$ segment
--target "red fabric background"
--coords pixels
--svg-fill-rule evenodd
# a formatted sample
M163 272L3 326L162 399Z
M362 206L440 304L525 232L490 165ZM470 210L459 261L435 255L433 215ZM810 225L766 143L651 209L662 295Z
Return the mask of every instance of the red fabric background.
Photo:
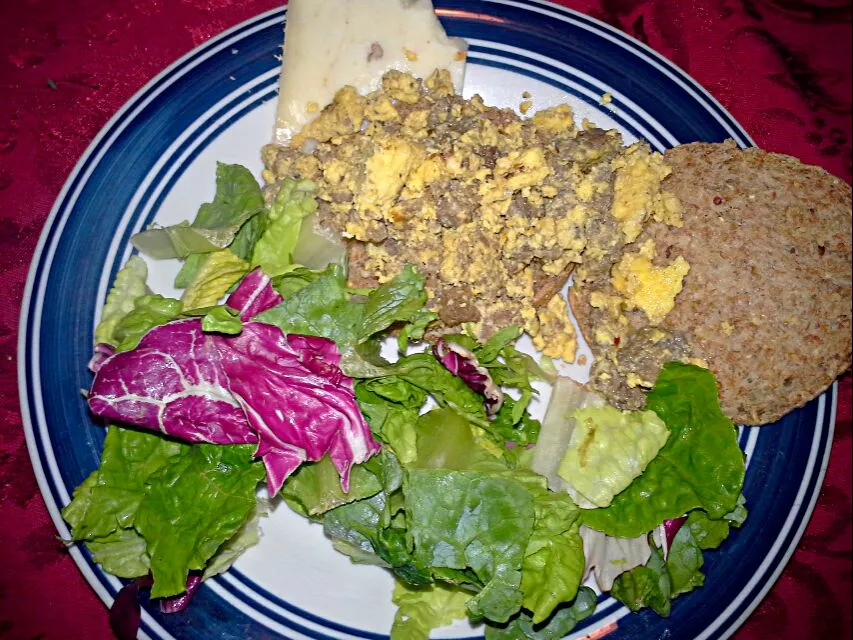
M15 370L17 322L26 273L41 227L64 181L86 146L114 112L153 76L178 57L223 30L278 4L278 0L12 0L0 2L0 266L7 303L0 307L0 461L0 636L11 638L71 639L109 639L106 611L56 539L30 468L18 409ZM797 156L851 181L851 0L561 0L564 4L588 13L638 37L688 71L728 108L763 147ZM851 638L851 382L849 374L842 380L835 440L827 476L814 517L782 578L736 637L740 640L827 638Z

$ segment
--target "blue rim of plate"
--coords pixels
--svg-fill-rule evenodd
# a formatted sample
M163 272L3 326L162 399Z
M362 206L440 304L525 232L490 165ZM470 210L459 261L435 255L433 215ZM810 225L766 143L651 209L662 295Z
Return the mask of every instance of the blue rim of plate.
M60 535L70 536L59 512L73 489L97 466L103 433L94 427L76 390L89 386L87 367L96 310L118 268L129 254L129 235L150 222L167 193L189 164L224 129L274 97L284 9L276 9L236 26L181 58L146 85L112 118L87 149L67 181L50 214L33 259L22 306L19 343L19 389L28 447L42 495ZM470 62L543 81L593 106L606 91L614 96L610 116L623 128L660 150L679 143L733 139L743 147L754 143L722 106L684 72L641 43L590 17L541 0L438 0L434 4L449 34L470 40ZM706 554L706 586L675 601L671 618L664 620L648 612L633 615L611 599L602 597L596 614L572 638L617 620L617 627L607 638L662 637L700 639L729 637L755 607L781 572L805 529L821 485L831 447L838 388L833 388L772 426L739 431L749 466L744 490L751 514L744 528L732 535L719 552ZM140 638L207 637L380 638L388 636L359 630L304 610L265 590L236 568L204 585L185 614L165 616L145 604ZM105 603L110 604L123 583L100 570L83 547L69 550L82 573Z

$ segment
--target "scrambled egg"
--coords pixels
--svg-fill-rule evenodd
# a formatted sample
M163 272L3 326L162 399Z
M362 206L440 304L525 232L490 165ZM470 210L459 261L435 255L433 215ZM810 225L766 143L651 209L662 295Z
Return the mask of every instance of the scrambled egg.
M626 243L630 243L636 240L649 216L654 213L657 218L670 224L680 221L680 206L671 194L666 198L660 188L661 181L671 173L670 167L666 165L661 155L644 152L642 144L635 144L628 148L625 153L614 159L612 164L616 172L616 178L613 211L614 217L621 223Z
M643 144L624 149L619 133L591 128L579 131L568 105L541 110L525 120L510 110L486 106L479 95L467 100L455 94L447 71L437 71L425 81L392 70L383 77L381 89L362 97L351 86L340 89L332 102L285 147L266 147L264 177L272 191L286 177L308 177L318 183L318 223L349 239L350 279L355 286L372 286L390 279L408 262L424 273L430 306L440 314L436 331L464 324L483 339L509 324L522 325L545 355L571 361L575 358L576 340L564 299L557 294L576 265L607 258L614 249L634 240L649 217L676 224L680 214L678 204L661 192L660 182L669 172L661 157ZM654 270L639 262L625 265L625 299L657 317L667 306L656 302L676 272Z
M656 254L653 240L647 240L637 253L625 253L620 261L613 267L611 281L613 288L623 296L629 309L640 309L645 313L652 325L658 325L673 308L677 294L681 291L684 276L689 272L690 266L680 255L669 265L661 267L653 264Z

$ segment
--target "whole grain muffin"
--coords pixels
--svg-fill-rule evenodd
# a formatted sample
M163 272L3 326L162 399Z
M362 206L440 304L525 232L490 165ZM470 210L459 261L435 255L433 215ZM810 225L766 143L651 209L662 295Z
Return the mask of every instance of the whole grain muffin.
M722 410L738 424L764 424L773 422L823 392L851 364L851 186L817 167L805 165L794 158L753 148L742 150L730 141L720 144L696 143L676 147L664 155L673 172L662 185L682 200L684 225L679 228L656 223L648 224L633 246L624 247L626 252L653 240L657 264L670 264L680 256L691 266L672 310L654 327L643 312L624 307L619 311L589 306L591 295L613 293L612 278L603 277L577 282L571 293L572 308L597 357L590 383L624 408L640 406L663 361L675 359L705 363L718 378ZM597 334L607 337L596 340L597 328L609 325L611 331Z

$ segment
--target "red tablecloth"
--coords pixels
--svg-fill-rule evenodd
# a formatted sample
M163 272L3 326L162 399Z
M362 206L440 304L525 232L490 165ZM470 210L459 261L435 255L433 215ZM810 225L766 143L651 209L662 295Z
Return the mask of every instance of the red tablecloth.
M110 638L106 611L57 540L29 464L17 401L15 368L18 313L28 265L47 214L71 168L100 128L131 95L176 58L227 28L278 4L278 0L8 0L0 2L0 271L7 301L0 309L0 577L0 637L74 640ZM689 72L729 109L763 147L798 156L851 181L851 2L842 0L563 0L564 4L593 15L641 39ZM743 640L851 637L851 383L849 373L842 381L835 440L825 484L811 524L780 581L736 637Z

